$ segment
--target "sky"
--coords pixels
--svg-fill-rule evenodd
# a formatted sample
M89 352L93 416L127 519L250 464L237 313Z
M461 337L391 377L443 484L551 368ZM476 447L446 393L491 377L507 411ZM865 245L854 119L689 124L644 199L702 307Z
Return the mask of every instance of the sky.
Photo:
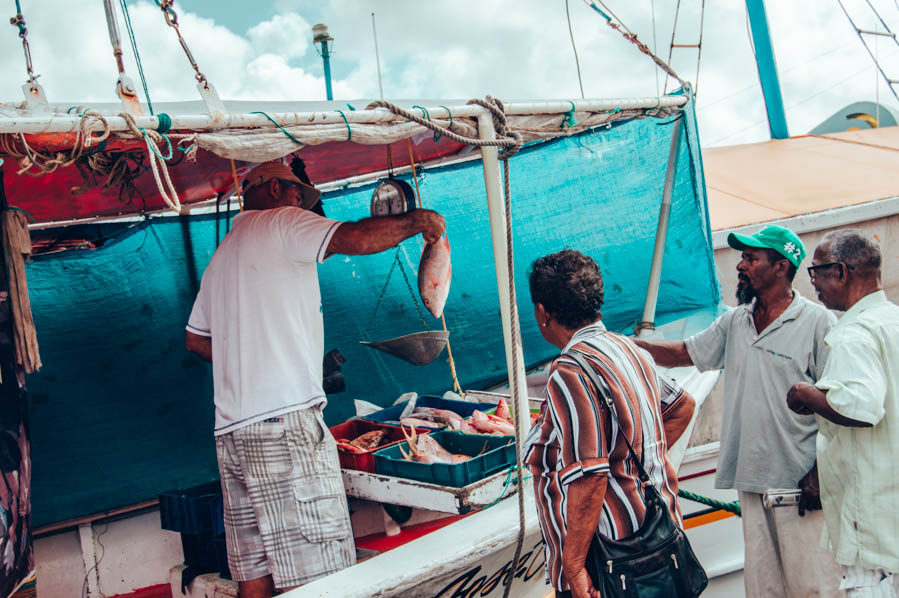
M371 15L375 14L385 99L465 100L489 94L504 100L570 99L581 95L564 0L253 0L187 0L174 3L181 31L199 65L224 100L323 100L325 91L321 60L312 42L311 25L326 22L334 39L331 64L335 99L359 105L380 96ZM766 3L790 135L801 135L851 102L877 100L899 113L899 106L836 0L779 0ZM743 1L706 2L704 24L700 30L700 0L681 0L675 42L694 45L702 32L702 53L697 80L697 51L675 48L671 64L682 78L695 83L701 144L710 147L768 140L769 132ZM88 106L92 102L115 102L116 72L101 1L60 2L22 0L35 69L50 101ZM654 97L665 90L665 78L659 69L581 0L569 0L569 14L586 98ZM172 32L153 1L128 0L127 2L152 101L198 100L192 69ZM667 60L677 0L606 0L606 5L646 44ZM20 40L11 26L0 30L0 101L20 102L26 77ZM899 79L899 44L882 36L869 44L889 77ZM863 29L883 28L864 0L842 0L850 14ZM899 30L899 0L871 0L890 30ZM117 5L128 74L139 84L139 78L118 1Z

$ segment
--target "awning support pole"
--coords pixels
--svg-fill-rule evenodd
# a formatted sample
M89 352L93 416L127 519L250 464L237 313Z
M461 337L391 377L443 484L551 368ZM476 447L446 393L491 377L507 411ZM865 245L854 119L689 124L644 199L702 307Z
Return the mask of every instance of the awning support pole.
M665 249L672 202L673 188L676 172L678 154L683 124L683 114L673 122L673 128L662 201L659 217L645 305L642 320L638 327L637 336L643 336L655 327L655 318L662 266Z
M517 307L512 300L510 289L510 281L514 281L514 273L509 271L508 262L508 242L503 189L500 174L497 147L482 147L481 151L485 182L501 314L507 369L509 376L510 398L516 402L520 416L515 423L518 428L518 438L523 439L527 434L530 422L526 382ZM478 115L479 138L483 140L496 140L492 116L485 110ZM518 375L512 376L514 370Z

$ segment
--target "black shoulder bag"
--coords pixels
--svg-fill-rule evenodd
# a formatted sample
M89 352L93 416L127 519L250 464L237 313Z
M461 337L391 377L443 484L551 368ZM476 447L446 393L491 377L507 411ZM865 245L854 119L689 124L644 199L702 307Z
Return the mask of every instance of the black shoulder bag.
M631 536L616 540L601 535L598 531L594 534L586 560L585 567L594 585L604 598L696 598L708 585L707 575L695 556L684 531L675 523L659 493L652 484L641 462L626 437L623 437L639 474L646 502L646 512L641 527ZM576 361L595 387L613 418L617 418L611 398L607 396L595 371L582 355L573 350L564 354Z

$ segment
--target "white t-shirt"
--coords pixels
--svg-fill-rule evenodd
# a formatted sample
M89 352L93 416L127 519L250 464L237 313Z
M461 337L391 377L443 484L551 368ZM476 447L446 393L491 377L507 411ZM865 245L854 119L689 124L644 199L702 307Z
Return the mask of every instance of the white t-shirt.
M192 333L212 338L215 415L215 435L220 435L261 420L327 402L322 387L323 323L317 265L328 257L326 251L331 238L340 223L293 206L274 209L246 211L236 216L230 230L213 256L206 270L186 328Z

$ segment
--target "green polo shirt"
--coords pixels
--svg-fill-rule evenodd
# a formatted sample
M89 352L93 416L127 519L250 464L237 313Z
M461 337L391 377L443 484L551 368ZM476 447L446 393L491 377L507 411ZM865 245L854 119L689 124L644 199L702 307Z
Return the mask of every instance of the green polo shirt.
M725 387L720 447L715 486L759 493L774 488L794 488L815 462L815 438L817 427L814 416L794 414L786 405L787 392L792 385L802 382L813 384L821 374L829 350L823 339L836 322L835 316L823 307L804 298L794 289L794 299L784 312L761 332L756 330L752 315L755 303L737 307L720 316L708 329L684 341L695 366L701 371L724 368Z

